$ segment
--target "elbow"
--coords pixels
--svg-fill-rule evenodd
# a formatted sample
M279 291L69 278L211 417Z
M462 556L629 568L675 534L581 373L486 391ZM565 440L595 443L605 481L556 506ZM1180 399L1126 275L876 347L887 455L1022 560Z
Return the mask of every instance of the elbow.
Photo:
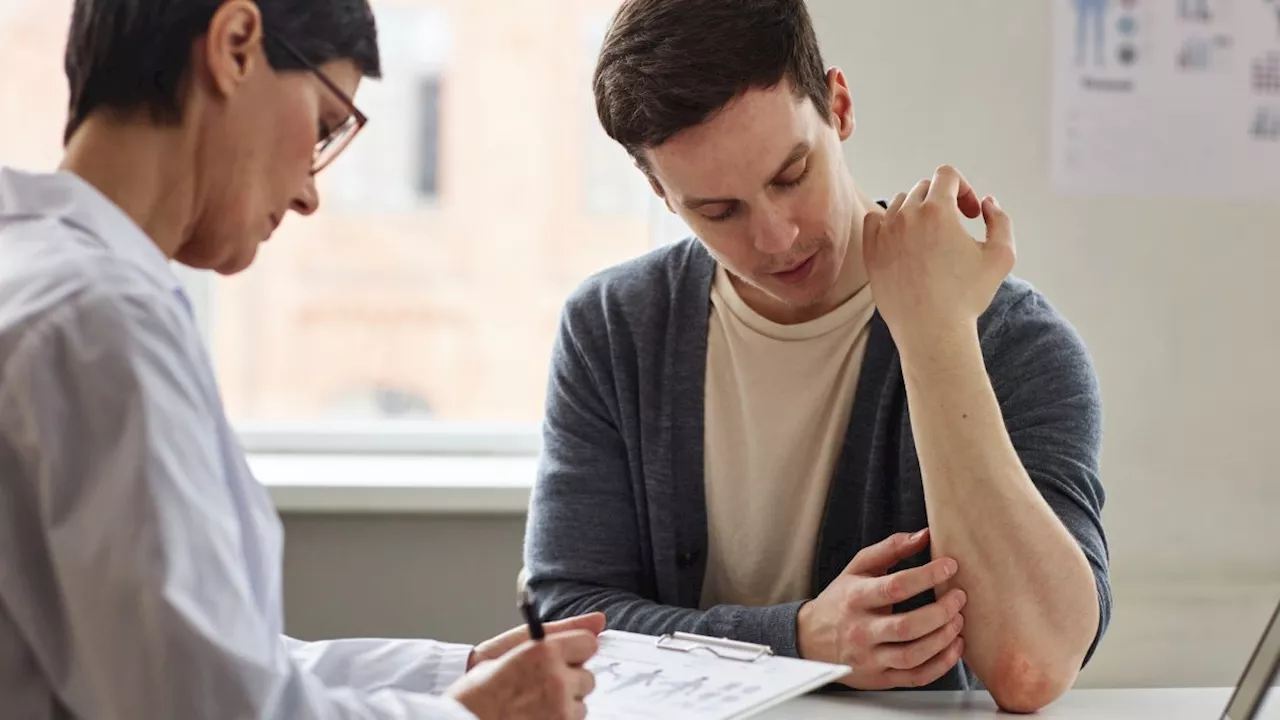
M1033 654L1017 652L1004 657L989 679L984 678L984 683L998 707L1005 712L1024 714L1037 712L1057 700L1074 685L1078 672L1077 667L1065 662L1038 657Z
M1070 683L1061 684L1053 679L1045 677L1030 680L1005 682L990 685L989 690L993 699L999 709L1007 713L1026 714L1035 713L1054 702L1070 687Z
M1060 612L1058 622L1043 617L1030 626L1006 631L991 644L992 652L974 658L972 665L1000 709L1014 713L1034 713L1053 703L1074 686L1099 627L1099 611L1097 602L1091 594L1086 605L1077 613Z

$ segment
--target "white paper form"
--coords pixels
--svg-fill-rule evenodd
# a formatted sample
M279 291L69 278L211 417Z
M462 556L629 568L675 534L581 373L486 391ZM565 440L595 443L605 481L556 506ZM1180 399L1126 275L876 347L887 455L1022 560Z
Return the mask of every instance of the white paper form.
M697 643L672 643L683 650L659 648L656 637L608 630L600 636L600 650L586 667L595 674L596 690L586 700L589 720L626 720L656 718L667 720L739 720L834 681L848 673L848 667L762 654L750 660L720 657L705 649L692 647Z

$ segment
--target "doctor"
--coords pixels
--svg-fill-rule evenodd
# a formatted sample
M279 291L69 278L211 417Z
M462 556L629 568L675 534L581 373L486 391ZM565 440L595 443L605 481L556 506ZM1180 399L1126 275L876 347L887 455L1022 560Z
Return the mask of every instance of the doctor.
M289 210L309 216L319 204L313 177L345 147L366 120L351 101L361 77L380 74L375 25L364 0L76 0L65 62L71 93L65 159L56 174L29 174L0 169L0 702L5 717L34 719L309 718L581 718L594 681L582 664L593 655L604 618L596 614L549 626L545 642L527 642L521 629L474 647L419 640L349 640L304 644L281 635L281 526L265 491L252 477L222 408L208 359L169 260L230 275L244 269Z

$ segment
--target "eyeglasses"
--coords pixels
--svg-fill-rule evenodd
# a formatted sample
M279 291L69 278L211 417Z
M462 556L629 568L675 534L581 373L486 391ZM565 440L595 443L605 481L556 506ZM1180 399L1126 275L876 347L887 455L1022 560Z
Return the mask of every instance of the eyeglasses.
M320 138L314 150L311 174L315 175L334 161L367 123L368 119L355 105L351 98L339 88L326 74L283 38L269 33L267 37L275 41L314 75L343 102L349 112L343 124L329 131L327 135Z

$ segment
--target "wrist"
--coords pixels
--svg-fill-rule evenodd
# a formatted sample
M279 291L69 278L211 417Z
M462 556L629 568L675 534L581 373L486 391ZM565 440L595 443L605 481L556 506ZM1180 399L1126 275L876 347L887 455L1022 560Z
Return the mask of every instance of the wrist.
M797 656L802 659L813 660L827 660L821 650L821 645L815 637L814 628L814 614L817 610L812 600L807 600L801 604L796 617L796 646Z
M982 364L981 347L975 322L957 321L931 325L914 331L895 334L894 338L905 376L919 378L951 374L959 369L967 368L975 358Z
M811 659L807 653L808 645L805 636L805 629L807 626L807 613L811 601L805 601L800 606L797 612L796 621L796 644L797 656L802 659Z

